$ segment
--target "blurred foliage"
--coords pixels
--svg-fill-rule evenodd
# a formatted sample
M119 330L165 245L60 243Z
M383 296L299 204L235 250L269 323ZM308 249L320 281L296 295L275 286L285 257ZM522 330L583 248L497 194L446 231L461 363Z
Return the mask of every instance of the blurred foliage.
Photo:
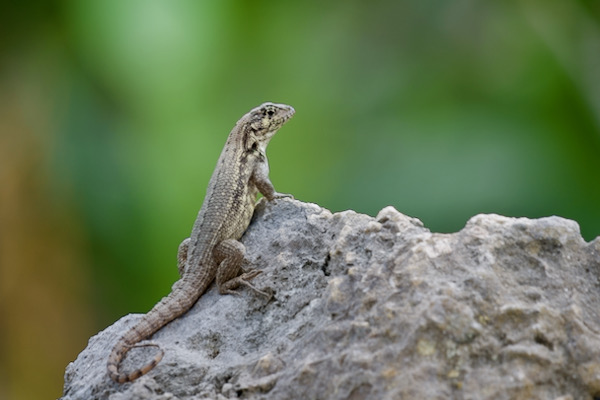
M269 146L271 178L278 190L334 210L352 209L373 215L387 204L422 220L434 232L457 232L471 216L481 212L533 217L557 215L577 220L587 241L600 235L600 2L592 0L435 1L429 0L330 2L75 0L59 2L5 2L0 10L0 346L0 398L23 399L59 396L64 366L84 348L88 337L128 312L146 312L176 281L175 255L179 242L188 235L203 198L207 182L229 130L244 112L266 100L293 104L298 113Z

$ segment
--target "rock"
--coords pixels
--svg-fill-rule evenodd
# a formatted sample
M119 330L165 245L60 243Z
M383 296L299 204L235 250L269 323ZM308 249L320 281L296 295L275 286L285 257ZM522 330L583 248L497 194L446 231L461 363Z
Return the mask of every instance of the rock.
M129 315L90 339L88 347L66 368L64 399L340 399L600 399L600 236L588 244L582 239L576 222L557 217L535 219L475 215L460 232L449 234L430 233L419 220L405 216L389 206L374 218L349 211L334 214L317 206L283 198L272 205L262 202L244 239L249 265L264 270L253 283L274 293L271 301L242 288L240 296L220 296L214 285L186 315L161 329L153 338L166 352L163 361L149 374L132 383L120 385L109 380L105 368L110 349L120 335L140 317ZM155 350L144 348L132 349L122 367L129 371L149 360Z

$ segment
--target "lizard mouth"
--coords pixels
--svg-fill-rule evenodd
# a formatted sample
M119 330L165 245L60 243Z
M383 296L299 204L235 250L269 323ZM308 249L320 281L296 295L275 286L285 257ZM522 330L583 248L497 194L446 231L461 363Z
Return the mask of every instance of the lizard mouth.
M295 109L291 106L287 106L288 109L286 114L283 116L284 122L288 120L293 117L295 113Z

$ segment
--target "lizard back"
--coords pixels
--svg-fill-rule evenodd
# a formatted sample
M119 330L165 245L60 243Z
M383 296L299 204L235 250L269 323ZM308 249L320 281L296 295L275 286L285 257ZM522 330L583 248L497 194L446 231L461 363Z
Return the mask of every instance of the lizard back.
M288 196L276 192L268 177L269 169L265 151L269 141L283 124L292 117L295 111L290 105L265 103L244 115L237 123L229 135L210 180L206 195L193 227L191 235L180 246L178 257L181 278L174 284L170 293L161 300L117 341L108 358L107 368L110 378L119 383L133 381L153 369L162 359L164 352L159 346L153 343L138 344L168 323L188 311L214 280L221 267L225 271L220 275L228 277L240 267L239 243L231 249L231 241L240 239L250 223L253 214L257 193L261 192L268 200ZM130 373L120 372L119 365L131 347L155 346L160 350L150 362ZM240 277L231 277L232 287L244 283L252 287ZM216 248L227 257L218 264L215 252ZM224 281L225 293L233 292ZM249 280L257 274L250 274Z

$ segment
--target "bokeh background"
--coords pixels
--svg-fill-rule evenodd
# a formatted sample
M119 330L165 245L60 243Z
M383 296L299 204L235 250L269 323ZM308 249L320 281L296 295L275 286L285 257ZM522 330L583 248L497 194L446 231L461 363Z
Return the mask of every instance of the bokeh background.
M600 2L596 0L452 0L341 1L337 2L91 0L4 2L0 8L0 399L56 398L61 394L64 368L85 346L89 337L129 312L145 312L170 289L177 276L175 261L178 243L189 234L212 171L228 132L243 113L266 100L292 104L298 113L273 140L268 151L274 185L280 191L336 211L351 209L372 215L388 204L423 221L433 232L459 231L473 214L486 213L534 217L558 215L578 221L586 241L600 235Z

